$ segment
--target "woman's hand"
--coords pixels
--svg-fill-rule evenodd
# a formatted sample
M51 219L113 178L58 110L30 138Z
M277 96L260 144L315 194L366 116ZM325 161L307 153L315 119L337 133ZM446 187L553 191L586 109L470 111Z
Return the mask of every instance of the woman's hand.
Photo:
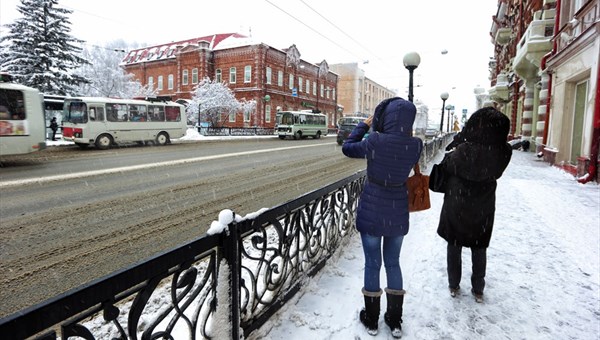
M372 123L373 117L373 115L369 116L364 122L366 124L370 127Z

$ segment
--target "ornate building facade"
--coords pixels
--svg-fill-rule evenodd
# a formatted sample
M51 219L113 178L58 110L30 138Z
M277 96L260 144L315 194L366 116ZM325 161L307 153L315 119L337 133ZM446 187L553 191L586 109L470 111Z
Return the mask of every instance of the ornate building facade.
M338 76L329 70L329 66L325 60L315 64L302 60L299 49L293 45L286 49L277 49L262 43L257 43L250 38L236 33L228 33L202 37L131 50L121 63L122 67L144 85L153 86L161 96L171 96L173 100L190 99L195 88L201 80L206 78L226 84L233 92L237 100L253 100L257 103L255 111L249 114L239 113L224 124L231 127L255 127L274 128L276 112L284 110L318 110L328 116L329 126L333 128L339 112L337 105L337 90Z
M598 147L600 136L600 108L598 91L600 43L600 0L498 0L498 13L494 16L490 34L495 47L494 59L490 63L491 88L489 94L498 107L511 118L511 136L530 140L535 146L534 150L549 163L559 166L575 175L583 182L597 177Z

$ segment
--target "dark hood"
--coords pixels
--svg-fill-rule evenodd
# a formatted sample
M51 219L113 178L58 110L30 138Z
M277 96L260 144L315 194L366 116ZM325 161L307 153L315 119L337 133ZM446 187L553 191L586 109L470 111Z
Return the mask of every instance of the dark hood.
M384 100L376 107L373 120L373 130L381 133L400 134L409 136L412 135L412 129L416 115L416 108L413 103L410 102L399 97L395 97Z
M501 112L492 107L485 107L478 110L470 117L461 133L461 137L468 142L486 145L502 145L506 143L510 127L510 121L508 117Z

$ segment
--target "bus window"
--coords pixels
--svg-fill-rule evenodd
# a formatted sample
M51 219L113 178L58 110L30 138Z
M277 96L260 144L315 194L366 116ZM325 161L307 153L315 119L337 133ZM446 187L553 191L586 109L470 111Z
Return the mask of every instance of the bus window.
M145 105L140 105L130 104L129 107L130 121L135 122L139 121L143 122L147 120L146 107Z
M5 89L0 90L0 119L7 120L22 120L26 119L25 112L23 94L21 91L15 90Z
M124 122L128 121L128 116L127 105L125 104L108 104L107 102L106 107L107 120L111 122Z
M166 117L166 121L180 121L181 117L180 116L180 111L179 107L171 106L166 106L165 109Z
M104 107L99 105L90 105L89 110L89 117L91 121L96 121L100 122L104 121Z
M149 105L149 112L150 120L153 121L165 121L165 117L164 106L153 105Z

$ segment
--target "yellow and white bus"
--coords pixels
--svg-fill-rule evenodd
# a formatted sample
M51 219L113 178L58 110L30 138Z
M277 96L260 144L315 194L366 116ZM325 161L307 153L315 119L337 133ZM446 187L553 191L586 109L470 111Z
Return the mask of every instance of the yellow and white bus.
M3 72L0 76L0 156L4 156L21 154L25 154L44 149L46 147L45 138L45 129L43 103L43 95L36 89L11 82L11 77Z
M66 99L62 128L63 140L71 141L83 148L93 144L100 149L106 149L115 144L128 142L149 143L160 145L170 144L171 140L185 136L187 128L184 106L171 101L168 97L147 98L143 100L135 99L122 99L91 97L72 97Z
M317 139L328 134L328 127L327 116L320 113L309 111L283 111L277 112L276 119L276 133L280 139L284 139L287 137L291 137L294 139L303 139L309 137L309 136Z

